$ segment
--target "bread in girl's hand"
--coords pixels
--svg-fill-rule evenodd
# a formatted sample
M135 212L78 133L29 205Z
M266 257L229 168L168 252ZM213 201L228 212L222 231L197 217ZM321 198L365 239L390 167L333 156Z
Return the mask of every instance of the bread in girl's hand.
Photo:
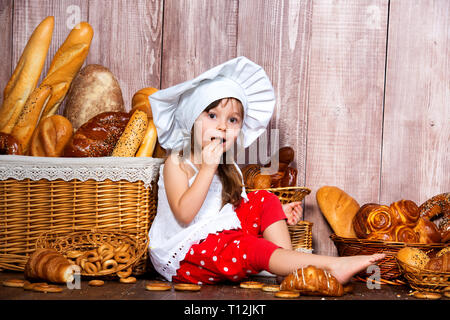
M64 116L70 120L75 130L92 118L98 114L109 111L114 112L123 112L125 111L122 93L119 83L110 70L103 66L96 64L90 64L81 69L75 77L67 94L66 103L64 110Z
M32 92L36 87L44 65L47 54L51 41L54 25L54 16L49 16L40 23L33 32L26 45L11 77L4 90L3 103L0 112L0 132L11 133L11 132L24 106Z
M353 228L352 220L360 208L359 204L356 200L339 188L334 186L323 186L316 192L316 198L320 209L333 230L338 236L343 237L355 238L356 234Z
M52 96L45 109L43 110L42 119L46 117L54 114L65 97L73 79L83 64L88 54L92 38L93 38L93 30L89 23L85 22L81 22L72 29L65 41L55 54L49 68L48 72L40 86L47 85L52 86Z
M147 129L148 123L148 118L146 113L137 109L132 115L124 131L118 141L111 155L111 156L116 157L134 157L143 139Z
M58 157L62 155L66 145L73 135L73 128L69 120L60 115L52 115L42 120L34 132L31 142L30 149L30 155L34 156L51 157Z

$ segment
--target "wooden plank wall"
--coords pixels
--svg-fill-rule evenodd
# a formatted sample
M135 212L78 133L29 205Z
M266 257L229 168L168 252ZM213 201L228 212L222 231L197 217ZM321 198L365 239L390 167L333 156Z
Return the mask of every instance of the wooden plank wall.
M450 103L449 30L450 2L446 0L365 0L343 1L315 0L86 0L0 0L0 22L4 29L0 34L0 87L4 88L19 58L29 36L40 21L49 15L55 15L55 31L41 79L45 74L52 57L69 32L75 21L86 20L92 25L95 33L86 64L97 63L108 67L118 78L128 110L134 91L149 86L164 88L192 78L212 67L234 57L243 55L263 66L271 79L277 96L276 108L268 130L280 130L280 145L291 145L296 151L294 165L299 169L298 184L310 187L313 193L305 200L305 219L313 222L313 244L316 253L336 255L336 250L329 237L331 230L318 209L315 197L316 190L324 185L336 185L348 192L361 204L369 202L389 203L404 198L421 203L432 196L450 190Z

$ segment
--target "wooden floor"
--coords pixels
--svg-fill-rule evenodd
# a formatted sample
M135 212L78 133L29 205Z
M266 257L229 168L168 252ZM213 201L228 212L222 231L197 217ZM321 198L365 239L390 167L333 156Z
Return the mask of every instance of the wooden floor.
M12 288L0 286L0 300L51 300L55 299L62 300L280 300L270 293L259 290L245 289L240 288L238 283L227 283L219 285L204 285L199 292L181 292L173 290L162 292L153 292L145 290L145 284L152 280L161 280L154 276L143 276L138 278L137 284L122 284L115 280L106 281L103 287L92 287L88 285L88 280L82 280L80 284L80 289L70 289L63 285L64 290L60 293L42 293L23 290L22 288ZM368 289L366 283L358 281L352 282L354 288L353 292L338 298L330 297L321 297L301 296L298 300L418 300L409 294L412 290L408 287L404 285L398 286L386 285L382 285L380 289ZM0 272L0 282L9 279L23 278L23 274L16 272ZM277 281L272 277L254 277L250 280L257 280L262 282L274 284Z

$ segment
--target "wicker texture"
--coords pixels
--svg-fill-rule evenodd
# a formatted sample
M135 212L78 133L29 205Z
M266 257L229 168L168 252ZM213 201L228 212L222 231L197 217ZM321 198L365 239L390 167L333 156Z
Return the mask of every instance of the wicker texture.
M385 253L387 256L376 264L380 267L380 272L381 280L386 280L387 284L391 280L399 278L402 274L398 266L397 261L395 256L398 251L406 246L413 247L423 250L427 254L438 251L444 248L447 244L417 244L398 242L392 242L377 240L371 240L352 238L348 238L340 237L333 233L330 237L336 245L339 256L370 255L376 253ZM358 276L364 279L370 276L365 271L358 273Z
M442 292L445 288L450 286L450 272L440 272L428 270L423 270L413 266L404 263L396 258L399 268L404 277L412 288L419 291L436 292Z
M7 179L0 182L0 268L11 270L22 271L29 256L35 249L36 241L41 233L55 231L72 232L74 228L84 228L109 229L136 234L137 240L144 241L156 213L157 197L157 185L153 181L151 188L146 188L141 180L136 182L104 180L100 181L89 180L85 181L74 180L70 181L58 180L50 181L43 179L36 181L28 179L23 180ZM144 272L146 266L147 252L141 258L136 267L137 272Z
M293 249L303 249L312 250L312 229L313 223L306 221L300 221L294 226L289 225L288 227L291 239ZM310 194L311 190L307 188L303 187L283 187L279 188L255 189L246 189L247 193L260 190L265 190L274 193L278 198L282 204L291 202L302 201L306 195Z
M84 230L77 228L71 230L47 232L41 234L36 241L36 248L53 248L66 257L69 252L74 251L87 252L98 249L101 245L108 244L116 248L125 245L129 246L128 252L131 256L130 260L123 264L119 264L117 268L95 273L88 273L81 270L81 276L94 277L109 277L114 276L119 272L134 266L147 251L148 241L148 236L144 239L140 239L136 234L103 229L99 230L94 229L90 230ZM133 268L134 274L142 274L141 270Z

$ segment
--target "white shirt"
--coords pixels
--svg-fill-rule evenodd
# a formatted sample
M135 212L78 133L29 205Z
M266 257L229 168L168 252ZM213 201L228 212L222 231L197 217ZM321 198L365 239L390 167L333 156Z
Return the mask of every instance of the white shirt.
M241 224L232 205L228 203L221 208L222 202L222 184L218 175L214 175L208 192L204 202L192 222L187 225L180 224L176 219L170 208L167 197L164 185L163 164L160 168L158 184L158 202L156 215L149 232L149 248L150 258L157 272L170 282L176 274L181 262L192 245L198 243L210 234L226 230L237 229L241 228ZM189 179L189 186L191 186L198 172L198 170L189 159L185 161L192 166L195 171L194 176ZM241 196L248 201L244 186ZM237 164L233 162L236 167L242 178L242 173Z

